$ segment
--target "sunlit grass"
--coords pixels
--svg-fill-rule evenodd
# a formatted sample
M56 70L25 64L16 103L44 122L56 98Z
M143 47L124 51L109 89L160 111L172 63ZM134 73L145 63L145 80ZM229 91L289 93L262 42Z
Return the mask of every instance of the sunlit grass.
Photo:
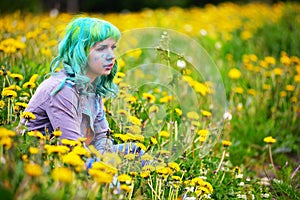
M124 81L127 73L133 63L144 63L150 53L141 48L125 55L119 61L119 73L114 81L120 88L119 96L115 99L105 99L105 109L115 143L136 144L146 152L142 157L137 156L138 152L125 155L123 150L113 154L100 155L91 145L88 152L83 146L84 138L77 141L63 141L58 143L60 132L53 133L54 139L50 140L50 135L43 135L37 132L26 132L23 126L16 128L21 116L27 120L36 120L32 113L23 112L29 100L40 83L49 72L49 63L54 55L65 26L74 16L62 13L56 16L24 14L19 12L1 17L0 22L0 78L1 82L0 117L0 175L1 179L0 192L7 198L41 199L45 197L56 199L96 198L101 199L176 199L180 197L200 199L228 199L237 198L248 199L295 198L300 193L292 189L299 187L299 168L294 160L299 160L299 133L300 63L297 32L300 23L299 4L285 4L281 3L270 5L255 3L244 5L226 3L216 6L208 5L203 8L192 8L187 10L179 8L147 10L137 13L120 14L116 13L104 15L96 14L83 14L109 20L123 31L141 27L155 26L173 29L193 37L205 47L220 69L226 89L228 112L224 114L221 124L212 124L214 109L210 104L214 84L194 76L194 69L181 58L162 50L164 62L178 70L182 77L176 79L179 84L188 85L195 91L200 103L196 106L190 105L190 110L183 111L178 100L167 88L160 85L146 85L133 92L130 83ZM191 141L178 159L170 160L175 144L181 141ZM91 159L98 160L87 172L86 164ZM148 77L143 71L136 71L136 77ZM212 141L211 136L222 130L220 135ZM295 23L289 26L284 22L292 19ZM211 143L217 143L208 149L204 148ZM16 130L24 134L16 134Z

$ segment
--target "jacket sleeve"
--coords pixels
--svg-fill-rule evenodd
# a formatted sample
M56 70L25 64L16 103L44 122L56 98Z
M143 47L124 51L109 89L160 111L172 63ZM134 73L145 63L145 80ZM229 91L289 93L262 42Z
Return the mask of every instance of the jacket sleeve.
M78 110L79 108L79 96L74 88L71 86L66 85L56 94L50 97L50 102L48 108L46 108L46 111L52 126L54 130L58 128L62 131L62 136L59 138L64 138L72 140L76 140L80 137L83 137L80 126L82 116Z
M107 133L110 129L109 130L109 125L107 121L105 116L104 105L101 97L98 97L97 100L99 107L97 110L98 110L97 115L95 119L94 123L95 139L96 141L102 138L105 138Z

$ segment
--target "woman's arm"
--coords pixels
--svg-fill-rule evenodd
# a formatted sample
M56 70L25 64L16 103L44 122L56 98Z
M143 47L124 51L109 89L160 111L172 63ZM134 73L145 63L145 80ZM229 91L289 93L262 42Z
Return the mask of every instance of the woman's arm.
M109 132L110 131L108 122L107 121L105 116L104 105L101 97L100 96L97 100L99 104L98 112L96 118L94 122L95 140L95 148L101 153L103 153L107 151L112 151L113 146L113 142L107 136L107 135Z
M54 130L59 128L62 132L61 138L64 138L72 140L76 140L80 137L83 137L80 127L81 120L82 116L80 112L78 111L79 107L79 95L76 91L72 86L66 85L56 94L50 97L50 101L49 105L46 109L47 114Z

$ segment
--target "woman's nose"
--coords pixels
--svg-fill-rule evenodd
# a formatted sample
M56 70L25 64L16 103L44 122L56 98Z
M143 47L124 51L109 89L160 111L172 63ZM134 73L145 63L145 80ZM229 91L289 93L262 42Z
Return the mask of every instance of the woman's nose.
M111 60L115 59L115 55L113 51L110 51L107 56L108 61L109 60Z

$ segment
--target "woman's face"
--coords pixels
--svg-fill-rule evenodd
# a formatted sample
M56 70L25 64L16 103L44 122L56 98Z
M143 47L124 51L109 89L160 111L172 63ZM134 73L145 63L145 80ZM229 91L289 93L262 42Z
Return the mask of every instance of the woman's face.
M116 46L115 43L116 43L114 39L110 38L107 39L101 42L96 43L90 50L89 53L89 59L88 70L86 74L91 80L92 83L95 80L97 76L108 75L109 75L115 63L116 58L114 54L114 50Z

